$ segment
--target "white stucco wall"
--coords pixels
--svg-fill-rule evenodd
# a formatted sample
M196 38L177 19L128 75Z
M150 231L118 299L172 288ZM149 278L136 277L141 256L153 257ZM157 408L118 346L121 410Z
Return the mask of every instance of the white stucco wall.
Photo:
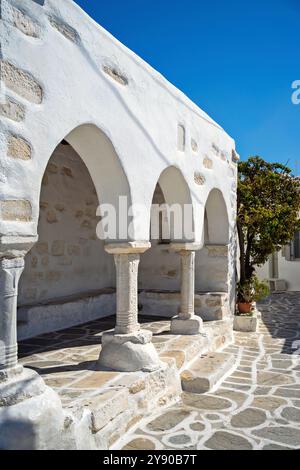
M10 220L0 220L0 234L36 234L39 211L39 195L43 174L52 153L59 142L78 126L89 123L91 126L69 136L70 141L88 166L98 194L103 202L115 201L116 192L127 193L133 202L144 203L148 208L135 223L135 239L148 240L149 230L149 215L153 192L159 177L165 168L173 165L179 169L190 187L190 195L194 204L199 203L195 215L196 238L200 240L203 226L203 207L212 188L219 188L224 196L227 209L231 211L231 186L235 176L235 166L231 160L234 142L216 123L160 75L93 21L71 0L48 0L43 7L30 0L3 0L2 11L1 33L2 39L2 55L5 66L2 93L19 103L25 110L25 116L19 121L5 118L1 120L1 146L2 156L0 192L2 199L28 200L32 209L30 220L26 224ZM31 148L30 158L25 161L15 158L7 158L7 140L11 133L23 138ZM36 30L36 37L29 36L14 25L12 7L22 11ZM99 145L108 147L111 141L117 157L106 162L105 173L99 174L103 163L99 155ZM185 126L186 137L185 152L177 149L178 124ZM125 79L124 86L111 77L112 73ZM201 184L195 182L195 173L200 173L204 177ZM212 161L212 168L204 167L204 160L208 156ZM198 145L192 150L191 139Z
M290 261L286 259L282 251L278 252L278 278L286 282L287 290L292 291L300 291L300 260L296 259ZM261 280L268 280L270 277L269 266L269 262L256 269L258 276Z
M234 141L222 128L156 71L124 46L90 18L72 0L48 0L42 4L29 0L2 0L0 27L1 51L0 154L0 255L8 243L19 243L26 237L45 236L43 229L38 229L39 216L43 222L44 212L40 210L42 182L47 165L57 145L64 139L68 141L85 163L101 203L111 203L118 209L117 202L120 195L128 197L129 204L143 204L143 210L133 218L133 232L129 238L138 241L149 241L151 205L156 184L160 181L167 203L192 203L196 242L204 243L204 211L212 191L218 190L224 202L221 211L228 221L228 290L233 300L235 263L236 157ZM140 277L141 287L153 288L162 283L155 273L162 274L166 288L171 289L179 284L175 257L166 253L163 247L155 247L143 256L144 273ZM107 286L95 269L106 265L99 254L90 262L94 277L82 285L80 277L65 279L62 287L58 282L54 294L60 296L76 290ZM219 244L218 236L223 224L219 209L212 206L212 243ZM36 279L36 299L49 296L43 289L43 280ZM25 285L32 273L26 269L21 286L21 303L25 302ZM208 257L199 266L200 280L207 272ZM49 241L60 240L54 227L48 231Z

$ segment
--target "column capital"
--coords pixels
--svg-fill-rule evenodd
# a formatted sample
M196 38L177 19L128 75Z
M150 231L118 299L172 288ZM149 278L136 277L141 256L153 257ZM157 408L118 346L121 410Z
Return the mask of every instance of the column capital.
M105 245L105 251L110 254L116 255L123 254L138 254L143 253L148 250L151 246L151 243L147 241L132 241L128 242L122 242L110 243Z
M38 236L8 236L0 235L0 260L5 259L24 258L25 256L30 250L38 240Z
M170 244L170 251L177 252L182 252L197 251L201 249L203 245L201 243L193 242L174 242Z

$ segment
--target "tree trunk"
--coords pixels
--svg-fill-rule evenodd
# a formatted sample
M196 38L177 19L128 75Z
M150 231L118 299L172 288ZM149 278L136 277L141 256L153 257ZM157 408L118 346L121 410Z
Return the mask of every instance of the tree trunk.
M250 256L253 238L253 235L249 235L249 233L248 232L247 238L247 242L245 258L245 274L246 280L250 280L252 276L253 272L253 268L251 263L250 260Z
M243 284L246 280L246 275L245 256L245 241L241 223L237 219L237 228L239 241L240 249L240 283Z

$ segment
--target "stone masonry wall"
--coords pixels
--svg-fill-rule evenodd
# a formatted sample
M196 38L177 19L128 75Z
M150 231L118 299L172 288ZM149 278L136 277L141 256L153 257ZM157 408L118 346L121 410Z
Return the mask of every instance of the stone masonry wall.
M115 285L113 258L104 252L103 242L96 238L96 226L100 219L96 215L98 199L91 179L87 169L81 159L70 146L61 144L57 148L49 162L43 179L40 202L40 216L38 228L39 241L26 257L26 266L20 283L19 306L32 305L98 290Z

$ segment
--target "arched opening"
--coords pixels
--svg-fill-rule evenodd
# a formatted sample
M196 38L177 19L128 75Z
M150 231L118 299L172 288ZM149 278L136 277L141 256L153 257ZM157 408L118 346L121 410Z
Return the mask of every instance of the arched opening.
M84 125L74 130L57 146L49 160L42 179L40 195L40 212L37 230L39 241L26 256L24 273L21 278L18 302L18 330L19 338L27 338L43 333L64 328L114 314L115 310L115 268L113 258L104 251L104 240L99 239L96 232L97 225L102 222L97 213L99 203L111 203L118 210L118 196L126 196L130 201L130 193L127 180L112 144L102 131L91 125Z
M151 247L141 258L139 276L139 285L140 293L139 302L140 314L172 317L176 315L180 302L180 258L175 252L170 250L170 242L189 240L193 235L193 215L192 204L189 187L180 171L173 166L168 168L161 174L154 191L152 202L152 214L150 232Z
M226 205L221 191L217 189L213 189L210 193L206 202L204 215L203 232L203 248L196 252L195 265L195 288L196 292L195 305L196 313L200 315L204 320L218 320L223 318L227 311L229 282L229 263L228 256L229 234L229 223Z

